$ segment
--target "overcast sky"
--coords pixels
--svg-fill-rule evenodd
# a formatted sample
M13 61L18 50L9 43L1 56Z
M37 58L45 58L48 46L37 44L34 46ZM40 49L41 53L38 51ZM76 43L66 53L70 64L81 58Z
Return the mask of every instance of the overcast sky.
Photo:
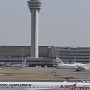
M84 47L90 47L90 0L41 0L43 1L42 8L40 11L39 24L39 46L61 46ZM27 1L29 0L0 0L0 45L4 45L4 46L8 45L12 46L30 46L31 44L31 14L28 8Z

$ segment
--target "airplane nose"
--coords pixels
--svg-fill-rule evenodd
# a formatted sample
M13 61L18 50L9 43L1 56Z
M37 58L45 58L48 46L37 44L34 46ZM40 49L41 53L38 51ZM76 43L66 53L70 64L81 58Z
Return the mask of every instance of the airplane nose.
M89 70L88 66L86 69L87 70Z

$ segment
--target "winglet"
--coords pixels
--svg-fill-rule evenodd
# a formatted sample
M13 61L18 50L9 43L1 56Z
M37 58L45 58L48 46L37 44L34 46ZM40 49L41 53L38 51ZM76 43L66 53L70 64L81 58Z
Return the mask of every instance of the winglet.
M65 81L63 82L68 82L69 80L69 78L65 78Z

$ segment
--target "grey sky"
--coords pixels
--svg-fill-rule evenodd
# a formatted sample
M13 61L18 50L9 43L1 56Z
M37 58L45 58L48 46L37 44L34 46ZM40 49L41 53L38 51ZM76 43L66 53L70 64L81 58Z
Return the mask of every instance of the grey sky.
M39 44L40 46L44 45L53 46L75 46L73 47L82 46L89 47L90 45L90 0L41 0L43 1L42 8L40 11L39 32ZM0 45L12 45L17 46L15 45L26 46L24 45L28 46L31 45L31 35L30 31L31 27L30 20L31 22L31 13L30 13L28 8L27 3L28 0L0 0Z

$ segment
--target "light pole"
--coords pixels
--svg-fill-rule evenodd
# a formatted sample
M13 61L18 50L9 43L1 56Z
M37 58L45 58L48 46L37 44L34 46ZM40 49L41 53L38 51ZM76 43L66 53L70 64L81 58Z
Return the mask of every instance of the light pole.
M76 63L76 56L74 56L74 63Z
M90 48L89 50L89 64L90 62Z
M22 65L23 63L23 53L24 49L22 47Z

